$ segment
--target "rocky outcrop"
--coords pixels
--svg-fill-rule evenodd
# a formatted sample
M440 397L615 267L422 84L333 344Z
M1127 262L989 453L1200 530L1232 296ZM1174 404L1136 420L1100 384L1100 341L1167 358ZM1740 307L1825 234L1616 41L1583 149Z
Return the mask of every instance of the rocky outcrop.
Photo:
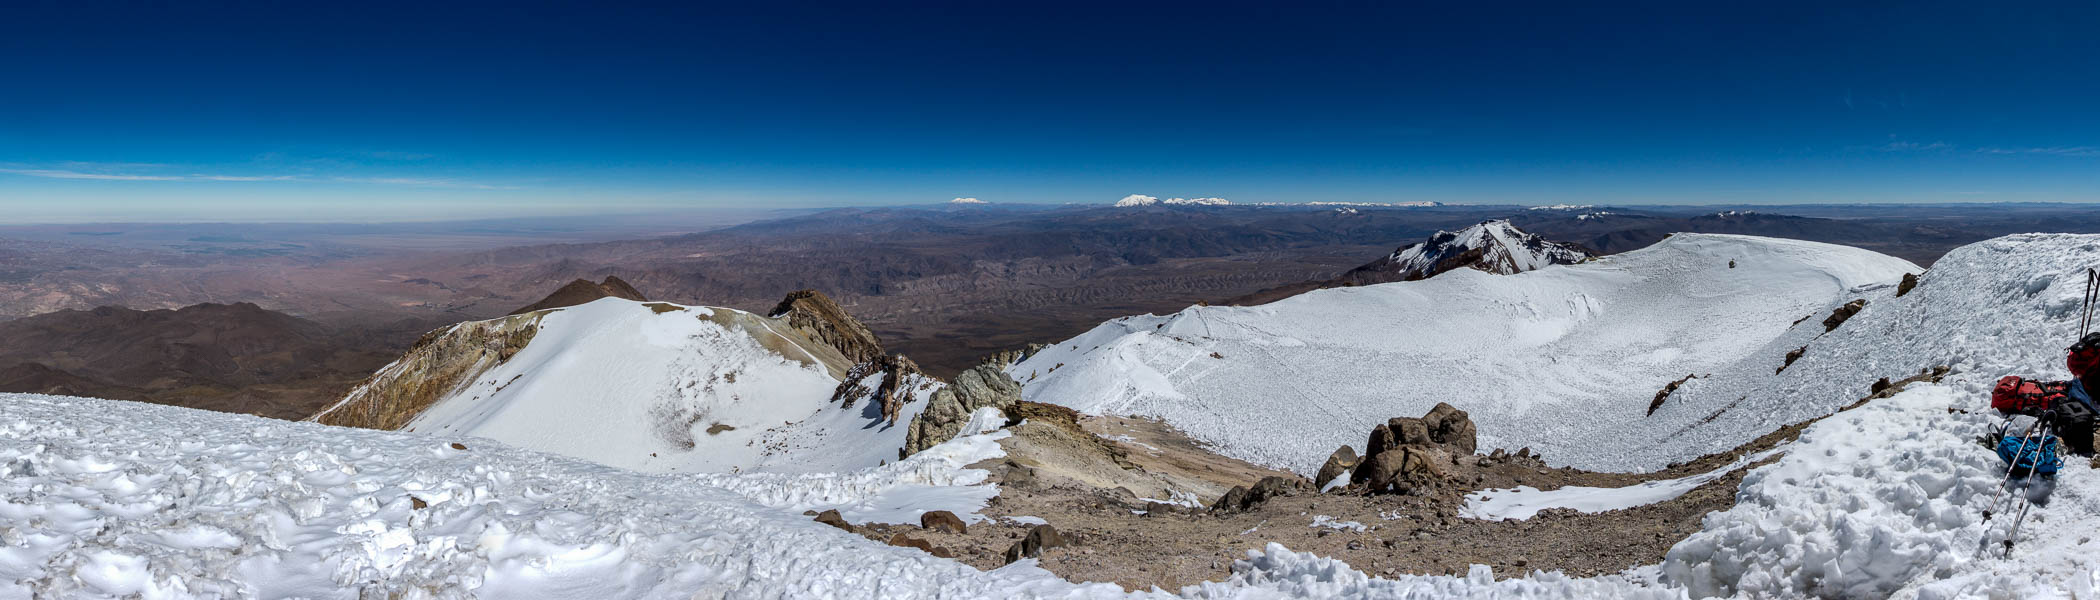
M1001 351L985 357L980 363L995 365L1002 368L1024 361L1047 346L1040 343L1032 343L1020 349Z
M1896 297L1902 297L1914 289L1919 284L1919 279L1917 275L1913 273L1905 273L1897 288Z
M1375 427L1367 440L1365 458L1355 466L1350 476L1351 487L1372 493L1411 494L1417 489L1441 485L1445 477L1440 465L1446 464L1455 456L1472 455L1477 448L1477 429L1467 413L1445 403L1440 403L1421 418L1394 418Z
M1805 345L1789 352L1784 356L1782 365L1775 370L1775 374L1782 373L1785 369L1805 355L1807 347Z
M308 419L322 424L388 430L399 429L455 389L490 369L508 360L532 340L545 313L529 313L482 321L466 322L426 334L400 359L377 372L353 390L340 402Z
M1310 484L1301 479L1278 476L1271 476L1261 479L1253 487L1235 486L1210 506L1210 512L1225 514L1247 512L1274 498L1301 494L1310 491Z
M886 354L876 335L827 296L815 290L800 290L789 294L768 314L773 318L783 320L791 328L814 340L830 345L854 363L878 360Z
M857 364L850 368L835 390L831 401L840 404L842 408L850 408L863 398L879 403L883 417L887 422L895 423L901 408L913 399L913 390L930 382L915 362L902 355L888 355L875 360ZM872 389L868 386L868 381L878 376L881 377Z
M1826 327L1826 332L1834 330L1859 312L1868 302L1864 299L1859 299L1847 303L1834 310L1822 323Z
M1068 541L1051 525L1044 524L1033 527L1025 537L1011 546L1005 554L1006 562L1010 564L1024 558L1033 558L1040 557L1044 549L1066 546Z
M626 282L615 276L607 276L601 283L595 283L582 279L573 280L540 301L513 311L509 315L517 315L542 310L580 305L608 297L613 297L642 302L648 301L641 293Z
M1667 384L1655 395L1648 408L1646 414L1653 415L1663 404L1672 393L1685 383L1697 377L1695 374L1689 374L1685 377L1671 382ZM1791 363L1791 359L1787 362Z
M900 452L900 458L949 440L957 435L972 413L981 408L989 407L1010 410L1021 401L1021 385L994 365L980 365L958 375L953 383L935 392L926 407L911 424L905 447Z

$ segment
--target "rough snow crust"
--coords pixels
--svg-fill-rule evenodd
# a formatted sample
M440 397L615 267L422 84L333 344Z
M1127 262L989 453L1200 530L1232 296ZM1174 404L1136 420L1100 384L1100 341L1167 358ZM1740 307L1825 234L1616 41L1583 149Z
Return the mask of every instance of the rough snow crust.
M2092 598L2100 545L2091 540L2100 518L2100 475L2080 461L2070 461L2062 471L2050 506L2029 513L2011 560L2000 557L1998 547L2013 519L2009 514L1984 523L1981 513L2003 477L2003 463L1974 440L1991 425L1987 412L1988 386L1980 376L1948 385L1921 386L1811 425L1792 451L1777 463L1748 473L1732 509L1708 515L1701 531L1669 550L1663 569L1665 581L1686 587L1693 597L1817 598ZM1979 559L1975 553L1989 530L1992 553Z
M613 466L654 472L831 471L859 469L897 458L910 422L927 403L907 403L894 424L882 419L880 403L863 399L847 410L829 401L838 383L818 357L795 344L800 341L757 316L728 308L690 307L608 298L547 313L531 342L508 361L485 372L430 407L403 429L413 432L484 437L527 448L578 457ZM921 401L935 388L912 386ZM761 338L778 341L771 348Z
M436 436L323 426L128 402L0 393L0 548L0 598L796 598L1171 598L1165 591L1126 594L1113 584L1072 584L1026 562L987 572L911 549L887 546L813 522L801 510L852 504L906 486L972 480L957 460L975 460L998 445L986 435L962 438L897 464L837 477L644 474L469 438L463 450ZM1542 598L1619 597L1638 590L1621 578L1571 580L1557 575L1491 583L1479 566L1473 576L1372 579L1339 562L1272 546L1235 563L1232 581L1183 589L1181 597L1215 599L1455 597Z
M1653 416L1583 433L1569 444L1578 447L1612 447L1618 456L1606 466L1634 470L1653 470L1682 459L1730 449L1780 427L1826 415L1867 395L1876 378L1901 379L1933 366L1952 366L1956 371L1994 379L2006 374L2056 380L2070 378L2063 366L2063 351L2075 338L2087 268L2100 264L2100 235L2031 234L2008 236L1957 248L1938 260L1910 293L1897 298L1892 283L1844 295L1839 302L1865 298L1869 304L1838 329L1826 334L1822 322L1830 308L1801 312L1786 320L1804 319L1736 364L1683 384ZM1787 353L1804 346L1808 349L1794 364L1775 374ZM1629 436L1645 440L1639 444L1614 443Z
M1532 447L1556 463L1601 469L1637 469L1648 465L1625 460L1627 439L1587 437L1593 431L1641 421L1656 389L1691 372L1708 373L1763 350L1801 315L1826 313L1855 287L1888 281L1921 269L1900 259L1850 247L1744 236L1679 234L1655 246L1578 265L1553 266L1515 275L1495 275L1464 268L1421 281L1316 291L1257 307L1193 307L1173 315L1126 317L1045 349L1008 369L1034 401L1062 404L1087 413L1157 416L1229 456L1310 474L1337 446L1361 443L1364 432L1394 416L1420 416L1442 400L1469 412L1478 424L1482 449ZM1682 446L1672 460L1698 456Z

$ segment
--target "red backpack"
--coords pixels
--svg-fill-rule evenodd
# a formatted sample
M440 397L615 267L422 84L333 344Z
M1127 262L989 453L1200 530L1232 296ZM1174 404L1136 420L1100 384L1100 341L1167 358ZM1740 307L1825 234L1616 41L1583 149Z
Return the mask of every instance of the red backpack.
M2023 379L2016 376L2006 376L1999 380L1991 393L1991 407L2003 413L2016 414L2038 414L2066 399L2069 382L2046 382Z
M2091 333L2083 337L2080 341L2069 348L2066 360L2067 367L2074 378L2083 378L2095 368L2100 366L2100 333Z

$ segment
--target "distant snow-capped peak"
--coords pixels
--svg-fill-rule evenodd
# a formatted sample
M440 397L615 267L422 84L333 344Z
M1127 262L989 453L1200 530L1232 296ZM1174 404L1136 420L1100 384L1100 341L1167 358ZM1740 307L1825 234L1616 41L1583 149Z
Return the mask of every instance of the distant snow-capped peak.
M958 197L951 200L949 203L957 205L979 205L988 204L988 202L982 200L974 197Z
M1589 257L1589 253L1571 245L1552 241L1518 229L1506 220L1488 220L1455 232L1441 230L1426 241L1401 248L1387 258L1387 269L1407 273L1403 280L1426 278L1454 268L1467 267L1499 274L1511 274L1533 270L1555 264L1572 264Z
M1139 194L1132 194L1116 202L1114 206L1123 208L1159 205L1190 206L1230 206L1232 202L1222 198L1195 198L1191 199L1177 198L1170 198L1163 200L1156 197Z

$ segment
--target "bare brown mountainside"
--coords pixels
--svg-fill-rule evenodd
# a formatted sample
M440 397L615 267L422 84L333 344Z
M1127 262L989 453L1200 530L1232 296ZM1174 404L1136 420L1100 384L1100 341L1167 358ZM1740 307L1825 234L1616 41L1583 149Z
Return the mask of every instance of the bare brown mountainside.
M343 334L321 324L244 303L196 305L173 310L142 311L116 307L61 311L0 323L0 387L0 391L91 395L292 419L304 417L330 401L395 355L389 345L367 336Z
M1030 208L964 210L897 208L841 210L679 237L620 242L515 248L446 257L393 269L448 284L470 282L491 290L543 289L566 281L618 275L661 300L766 311L788 290L819 290L874 331L888 350L909 355L936 376L951 376L992 352L1074 335L1105 320L1127 314L1178 310L1194 303L1340 272L1392 242L1478 221L1479 209L1376 211L1146 208Z
M593 283L584 279L576 279L563 286L542 300L508 313L514 315L541 310L579 305L607 297L613 297L636 301L648 301L646 297L629 284L615 276L608 275L601 283Z

